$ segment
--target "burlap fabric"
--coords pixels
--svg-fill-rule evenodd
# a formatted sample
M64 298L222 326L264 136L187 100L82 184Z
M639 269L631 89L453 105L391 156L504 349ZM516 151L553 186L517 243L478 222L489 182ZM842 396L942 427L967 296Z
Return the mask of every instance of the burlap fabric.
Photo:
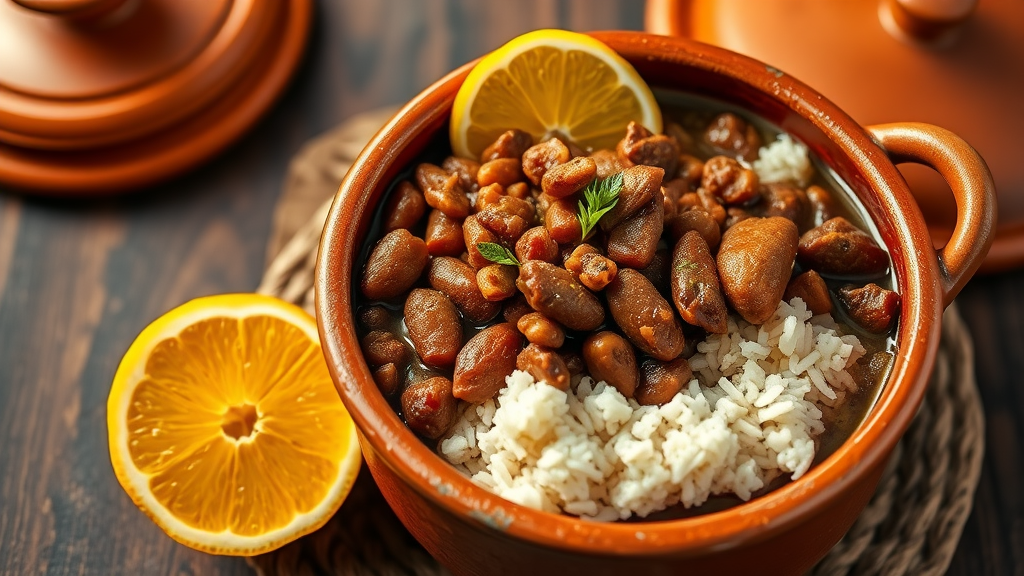
M895 451L872 500L849 532L811 572L815 575L940 575L947 569L972 506L984 451L984 421L973 370L973 350L968 332L954 305L946 311L937 363L922 408ZM292 161L287 182L274 217L274 227L268 246L268 266L258 291L282 297L313 311L313 270L320 234L330 203L340 181L362 147L395 110L387 108L357 116L331 132L307 144ZM396 518L364 469L341 510L320 530L274 552L248 559L261 576L435 575L449 573L418 545Z

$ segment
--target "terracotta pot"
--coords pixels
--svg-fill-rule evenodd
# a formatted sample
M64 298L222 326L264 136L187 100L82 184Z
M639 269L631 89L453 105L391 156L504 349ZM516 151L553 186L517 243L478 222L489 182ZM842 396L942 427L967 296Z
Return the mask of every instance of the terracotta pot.
M834 454L797 481L732 509L682 520L632 523L595 523L529 509L504 500L469 482L413 435L379 393L358 345L352 314L353 273L378 203L392 180L429 146L447 146L447 121L454 97L473 63L451 73L410 102L368 145L345 178L326 223L316 269L317 314L329 366L343 400L357 423L367 464L382 492L408 529L435 557L457 574L496 574L739 573L799 574L807 570L841 538L870 499L890 452L911 421L922 398L939 342L941 313L978 266L991 241L995 215L994 192L990 174L979 155L956 135L935 126L908 123L862 128L818 93L758 61L718 48L681 39L622 32L594 34L624 56L653 87L697 93L740 106L768 120L802 140L856 192L890 250L897 285L902 298L897 356L881 396L861 426ZM932 248L923 218L893 161L908 161L932 165L949 183L957 198L959 217L952 241L938 253Z

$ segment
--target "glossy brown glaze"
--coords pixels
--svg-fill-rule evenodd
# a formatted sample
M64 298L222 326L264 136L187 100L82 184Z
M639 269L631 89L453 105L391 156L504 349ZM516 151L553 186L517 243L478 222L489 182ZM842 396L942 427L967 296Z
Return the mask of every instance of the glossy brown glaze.
M918 408L937 348L943 299L952 296L977 264L990 238L994 214L992 191L982 166L954 154L946 160L964 172L953 188L968 208L961 213L963 241L983 248L966 250L958 240L943 257L951 271L947 282L937 263L926 227L903 180L884 150L843 112L796 80L778 75L761 63L702 43L633 33L595 34L625 57L654 88L697 90L749 110L783 127L810 148L850 185L892 251L893 269L903 300L892 375L871 413L848 441L800 479L735 508L713 514L665 522L595 523L521 507L481 489L454 470L404 426L378 390L355 342L350 289L357 249L367 233L365 223L387 186L445 124L455 93L470 68L458 69L411 102L372 140L344 182L327 222L317 266L317 311L328 364L342 397L362 432L361 442L368 465L388 501L415 537L456 574L615 574L627 570L708 573L758 572L769 562L774 572L791 575L805 572L846 532L872 493L892 449ZM890 132L878 139L895 151L903 140ZM937 135L939 141L962 151L960 139Z

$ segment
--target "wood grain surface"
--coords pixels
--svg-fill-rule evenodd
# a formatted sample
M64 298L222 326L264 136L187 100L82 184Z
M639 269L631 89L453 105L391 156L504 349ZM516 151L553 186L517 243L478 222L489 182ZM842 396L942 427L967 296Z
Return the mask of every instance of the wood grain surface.
M269 115L239 143L194 173L123 198L98 202L41 200L0 192L0 574L250 574L242 559L209 556L176 544L134 507L113 476L106 446L105 401L119 358L143 326L166 310L198 295L253 290L261 277L272 214L290 157L308 140L360 111L404 102L446 72L525 31L546 26L583 30L642 28L642 2L626 0L557 0L507 1L441 0L319 1L307 57L292 86ZM988 451L974 509L949 574L1024 574L1024 289L1024 271L974 279L958 299L977 346L979 384L986 408Z

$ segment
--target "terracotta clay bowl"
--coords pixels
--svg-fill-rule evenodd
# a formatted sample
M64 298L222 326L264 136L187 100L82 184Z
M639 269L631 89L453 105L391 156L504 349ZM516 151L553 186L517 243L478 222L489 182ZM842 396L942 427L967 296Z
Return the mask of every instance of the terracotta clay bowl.
M403 523L426 549L456 574L488 574L749 573L798 574L807 570L843 536L871 497L892 449L911 421L922 399L939 343L941 312L975 271L991 243L995 215L994 184L982 159L962 140L944 129L922 124L893 124L864 128L812 89L764 64L729 51L683 39L624 32L594 33L633 64L652 87L696 93L745 108L797 137L850 186L876 225L891 254L896 284L902 297L896 359L881 395L863 423L837 451L798 480L740 506L691 518L657 522L598 523L537 511L511 503L471 483L420 441L402 422L378 390L359 348L353 317L354 276L371 221L387 187L428 145L444 142L452 102L473 63L456 70L417 96L370 141L342 183L326 224L316 268L316 306L322 341L332 376L357 425L366 463L382 492ZM959 214L952 240L940 252L933 249L923 217L894 163L908 161L933 166L955 191Z

